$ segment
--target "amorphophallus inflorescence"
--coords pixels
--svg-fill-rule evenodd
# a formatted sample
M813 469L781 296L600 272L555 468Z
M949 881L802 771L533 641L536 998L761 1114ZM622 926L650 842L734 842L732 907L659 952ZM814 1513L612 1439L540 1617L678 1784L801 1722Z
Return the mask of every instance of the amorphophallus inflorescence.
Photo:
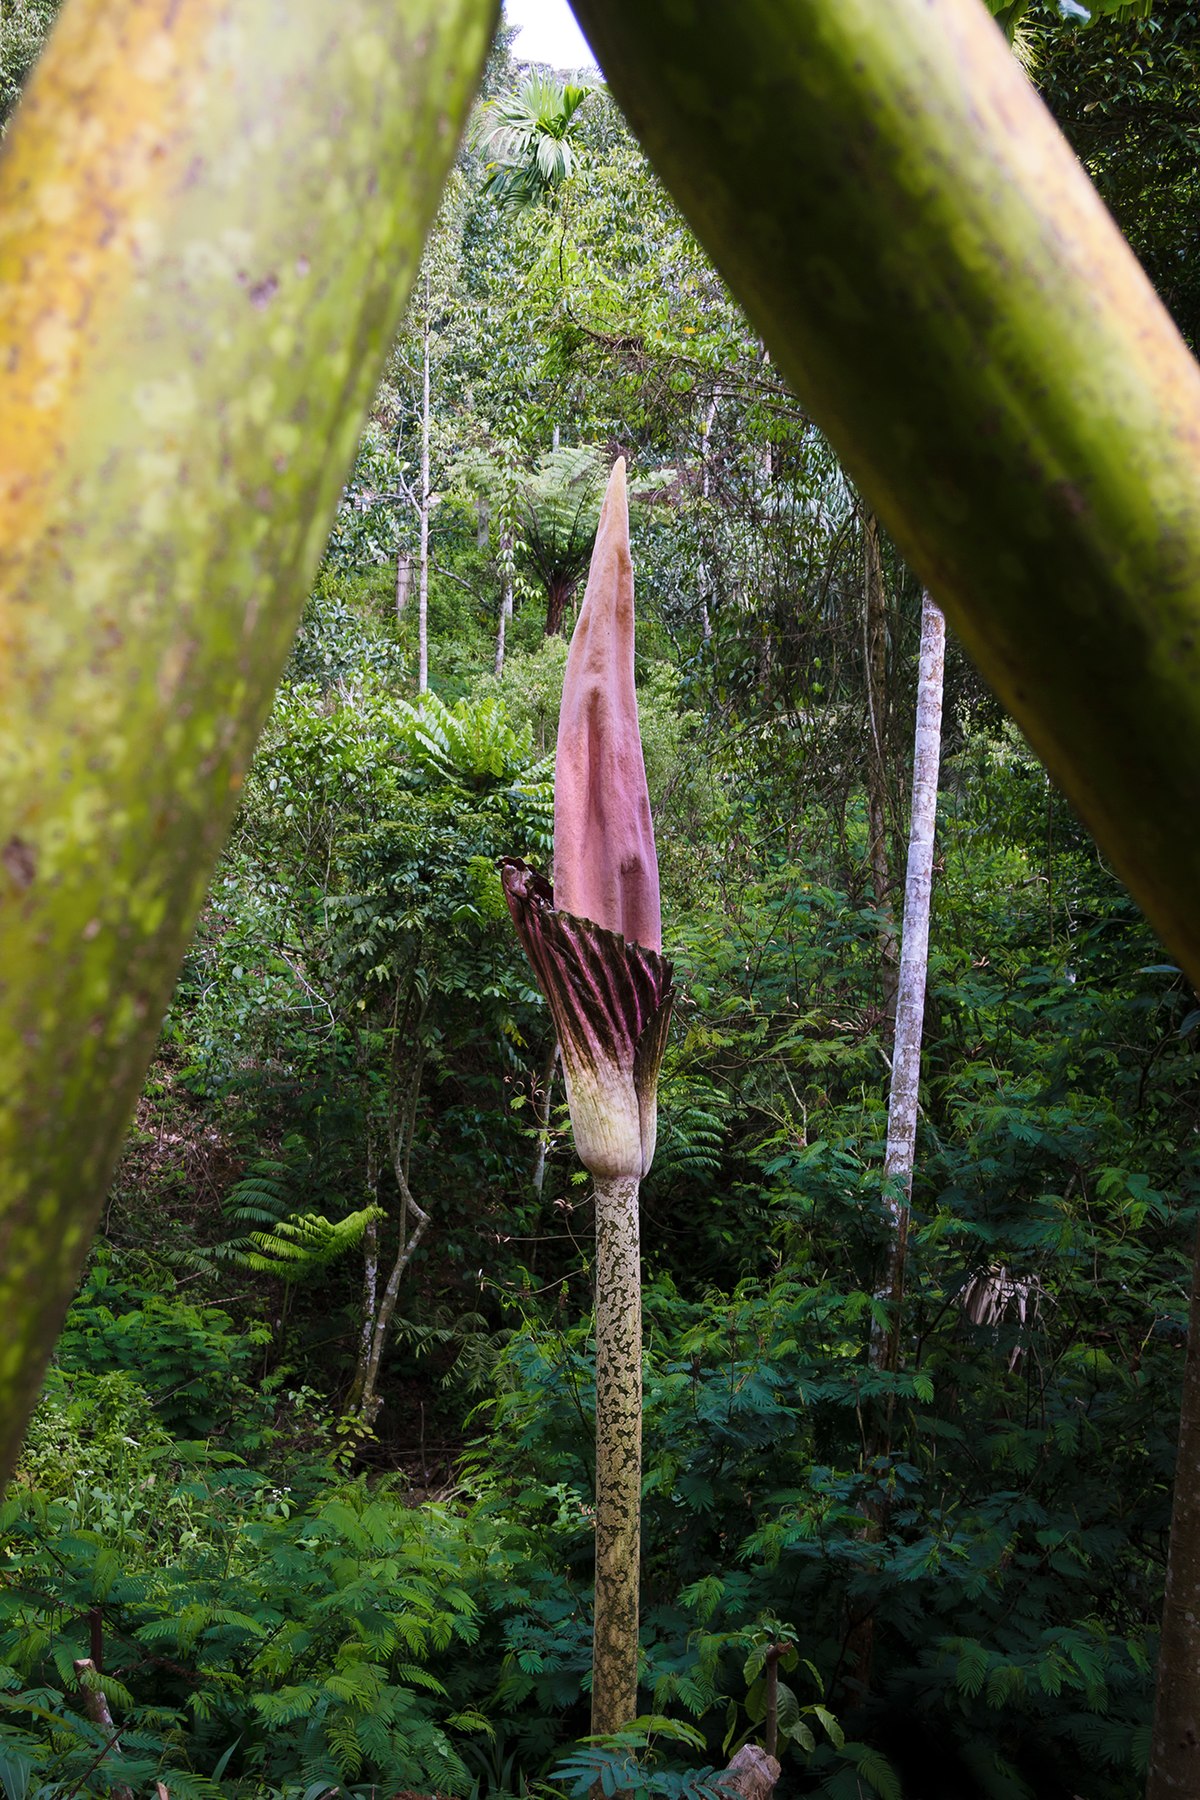
M638 1190L655 1152L658 1079L673 999L671 964L662 957L659 877L640 736L634 678L634 595L624 460L619 458L612 471L600 517L587 585L567 660L556 753L553 886L517 859L500 867L509 908L558 1032L577 1152L596 1182L596 1574L592 1706L592 1733L618 1731L636 1716L641 1458L641 1303Z

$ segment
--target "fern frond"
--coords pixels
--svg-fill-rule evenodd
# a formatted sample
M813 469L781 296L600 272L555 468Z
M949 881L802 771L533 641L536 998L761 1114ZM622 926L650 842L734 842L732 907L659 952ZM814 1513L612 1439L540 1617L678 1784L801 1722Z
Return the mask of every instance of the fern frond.
M331 1221L319 1214L301 1214L278 1220L268 1232L253 1231L249 1234L248 1247L238 1249L237 1258L241 1266L291 1282L303 1280L325 1269L331 1263L359 1246L369 1226L384 1216L384 1208L370 1204L337 1221Z

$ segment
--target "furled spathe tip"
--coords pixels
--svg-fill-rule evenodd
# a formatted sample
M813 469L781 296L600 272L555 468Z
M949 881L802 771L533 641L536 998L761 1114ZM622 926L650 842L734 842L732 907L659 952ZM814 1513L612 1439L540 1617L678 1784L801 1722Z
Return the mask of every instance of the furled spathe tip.
M662 945L660 884L639 726L634 674L634 585L630 551L625 462L620 457L612 469L600 516L585 594L569 650L558 733L555 776L554 883L557 907L657 952Z

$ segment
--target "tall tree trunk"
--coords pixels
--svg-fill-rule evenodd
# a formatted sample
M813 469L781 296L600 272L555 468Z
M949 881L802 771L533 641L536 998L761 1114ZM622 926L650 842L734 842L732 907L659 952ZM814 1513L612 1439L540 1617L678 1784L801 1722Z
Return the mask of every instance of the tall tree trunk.
M1200 1243L1197 1244L1194 1268L1159 1656L1156 1698L1150 1750L1147 1800L1191 1800L1200 1790Z
M395 599L397 619L401 619L411 595L412 577L412 556L408 550L401 548L397 553Z
M596 1178L596 1558L591 1729L594 1734L619 1731L637 1716L642 1416L642 1344L638 1182L635 1177Z
M367 1428L371 1428L383 1402L378 1393L379 1371L398 1300L402 1279L430 1223L430 1215L418 1203L410 1188L410 1167L425 1056L420 1036L427 1005L412 982L403 998L398 987L391 1029L394 1043L387 1136L393 1173L400 1201L396 1224L396 1248L386 1283L380 1293L381 1253L378 1226L369 1226L364 1243L364 1278L362 1312L356 1372L346 1403L346 1412L357 1414ZM378 1168L373 1152L370 1164L373 1198L378 1193ZM404 1048L411 1050L405 1066Z
M889 1307L889 1325L873 1320L868 1358L873 1368L895 1371L899 1367L905 1265L914 1162L928 957L929 927L940 752L945 630L943 615L926 592L923 597L911 813L884 1170L884 1207L890 1229L885 1264L877 1296ZM846 1647L861 1695L870 1689L874 1642L874 1617L869 1614L850 1629ZM892 1408L891 1402L873 1407L864 1440L864 1462L868 1470L891 1450ZM887 1504L871 1495L863 1502L864 1539L875 1542L886 1525Z
M401 1197L397 1248L385 1288L379 1299L367 1347L361 1382L350 1410L357 1412L366 1427L372 1427L383 1402L378 1392L378 1381L382 1358L395 1311L402 1279L430 1223L430 1214L417 1203L403 1174L396 1168Z
M377 1310L380 1253L378 1219L372 1218L365 1231L363 1243L363 1279L355 1373L346 1402L346 1413L359 1412L365 1387ZM379 1174L374 1132L368 1128L367 1159L367 1187L373 1203L378 1201Z
M506 577L503 584L498 620L494 672L497 677L502 676L505 660L507 626L512 617L513 603L513 589L511 580Z
M868 737L866 775L868 810L868 855L875 906L882 919L880 947L884 1006L889 1017L895 1017L898 953L891 897L887 847L888 765L887 609L878 518L865 507L862 513L864 557L864 656Z
M502 589L499 613L494 671L497 677L502 676L505 660L507 627L513 616L514 590L514 548L511 528L506 524L500 535L500 564L502 579Z
M884 1172L884 1205L892 1228L883 1292L890 1300L893 1312L883 1359L887 1367L898 1367L905 1258L914 1166L927 972L933 860L939 776L946 622L927 591L923 596L911 814Z
M547 590L547 610L544 636L548 637L560 634L566 608L575 590L575 580L555 580L550 583Z
M425 313L423 333L420 493L419 599L418 622L418 693L425 693L428 687L428 594L430 493L430 357L429 279L425 278Z

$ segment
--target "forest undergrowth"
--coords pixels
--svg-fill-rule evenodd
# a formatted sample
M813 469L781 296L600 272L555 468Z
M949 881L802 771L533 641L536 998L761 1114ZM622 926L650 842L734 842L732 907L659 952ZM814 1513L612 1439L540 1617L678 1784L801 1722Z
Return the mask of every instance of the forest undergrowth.
M536 718L563 669L557 643L515 649L503 702L487 676L452 707L397 698L387 659L403 653L371 582L327 579L250 781L246 810L184 975L97 1247L2 1515L0 1776L11 1794L142 1791L159 1779L176 1795L410 1791L484 1796L595 1779L570 1746L587 1728L593 1407L588 1192L574 1168L542 1010L505 928L491 860L514 841L546 855ZM660 1149L646 1188L646 1461L641 1781L695 1783L762 1721L764 1651L781 1645L786 1791L834 1795L1068 1794L1132 1795L1144 1759L1184 1333L1187 1248L1196 1213L1195 1020L1180 981L1012 732L966 730L949 758L939 848L924 1108L900 1372L872 1370L867 1355L886 1228L880 1200L887 1062L879 912L865 888L861 797L789 808L787 739L682 711L678 665L647 654L642 693L681 998L664 1076ZM421 1062L406 1176L431 1222L402 1282L373 1424L350 1406L371 1209L382 1238L396 1225L387 1131L407 1059ZM355 620L357 673L314 678L304 648ZM402 1043L399 993L420 986L424 1019ZM91 1718L80 1685L103 1693L113 1730Z
M960 651L949 653L919 1134L903 1316L879 1295L889 1247L883 1164L920 611L918 586L885 543L873 615L865 553L879 529L654 180L609 99L594 92L573 113L578 173L544 204L497 209L476 143L464 148L167 1021L91 1258L0 1516L0 1790L11 1800L112 1796L289 1800L425 1794L489 1800L634 1792L701 1800L738 1744L763 1734L774 1669L782 1800L1134 1800L1144 1782L1200 1173L1197 1001ZM574 1156L552 1033L499 889L497 857L550 867L554 735L569 631L605 469L628 455L640 615L637 686L678 998L661 1084L658 1154L642 1189L646 1292L641 1719L617 1740L588 1746L594 1410L591 1195ZM1069 100L1078 91L1060 41L1049 70ZM871 1337L896 1328L896 1367L878 1367ZM486 92L517 80L502 41Z

